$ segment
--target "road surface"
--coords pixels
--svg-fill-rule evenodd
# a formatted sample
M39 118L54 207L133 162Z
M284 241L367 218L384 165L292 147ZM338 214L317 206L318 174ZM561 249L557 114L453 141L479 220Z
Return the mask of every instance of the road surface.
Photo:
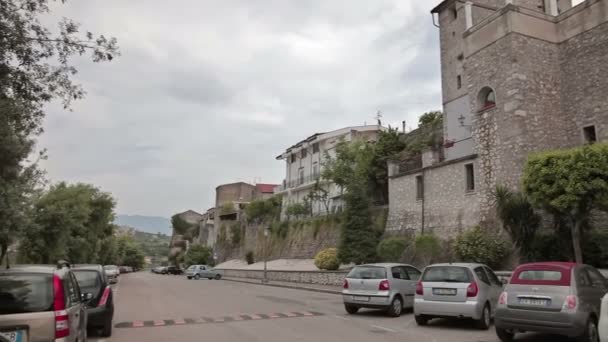
M158 275L147 272L139 272L121 276L115 291L116 308L113 335L110 339L90 336L90 340L98 342L114 342L147 341L151 342L190 341L216 341L220 342L239 341L279 342L292 341L343 341L356 342L360 341L439 342L498 342L493 327L487 331L478 331L467 321L451 321L437 320L430 323L428 327L419 327L415 325L413 314L409 312L398 318L390 318L377 311L363 310L357 315L345 314L340 296L336 295L224 281L204 280L189 280L181 276ZM522 336L518 341L534 342L564 340L545 336Z

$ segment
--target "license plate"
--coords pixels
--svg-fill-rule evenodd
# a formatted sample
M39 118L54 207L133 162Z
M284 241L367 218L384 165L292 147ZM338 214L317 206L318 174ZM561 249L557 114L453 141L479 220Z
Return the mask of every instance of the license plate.
M519 298L519 304L527 305L540 306L548 306L550 301L547 299L526 298Z
M370 298L371 297L363 296L353 296L353 300L356 301L358 301L369 302Z
M27 342L27 338L26 331L24 330L18 330L14 331L10 331L0 332L0 336L1 336L5 339L6 339L10 342Z
M435 288L434 288L433 290L433 294L436 295L447 295L452 296L456 295L457 291L456 289Z

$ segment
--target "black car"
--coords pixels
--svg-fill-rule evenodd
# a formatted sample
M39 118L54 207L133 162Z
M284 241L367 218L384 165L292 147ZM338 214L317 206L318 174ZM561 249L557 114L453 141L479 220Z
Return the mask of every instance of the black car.
M74 265L72 270L79 284L81 291L87 299L88 325L86 326L90 329L100 329L102 337L109 337L112 333L112 322L114 310L113 293L103 268L101 265Z
M183 274L183 270L180 268L176 266L169 266L166 268L166 272L163 274L181 275Z

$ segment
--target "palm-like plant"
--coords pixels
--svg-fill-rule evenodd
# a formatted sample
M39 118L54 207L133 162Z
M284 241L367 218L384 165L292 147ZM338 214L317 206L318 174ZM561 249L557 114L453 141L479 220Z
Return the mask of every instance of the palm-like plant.
M503 224L503 227L510 237L522 258L529 261L534 258L533 244L542 219L535 210L525 194L518 192L514 192L503 186L499 185L495 191L496 206L498 215Z

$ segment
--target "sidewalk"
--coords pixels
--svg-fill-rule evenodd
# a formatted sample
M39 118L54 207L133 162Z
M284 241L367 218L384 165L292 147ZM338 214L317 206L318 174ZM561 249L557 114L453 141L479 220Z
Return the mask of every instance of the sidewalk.
M264 283L259 279L239 278L223 277L222 280L244 283L247 283L255 285L267 286L296 289L316 292L332 294L341 294L341 287L337 286L310 284L276 281L269 281L266 283Z

